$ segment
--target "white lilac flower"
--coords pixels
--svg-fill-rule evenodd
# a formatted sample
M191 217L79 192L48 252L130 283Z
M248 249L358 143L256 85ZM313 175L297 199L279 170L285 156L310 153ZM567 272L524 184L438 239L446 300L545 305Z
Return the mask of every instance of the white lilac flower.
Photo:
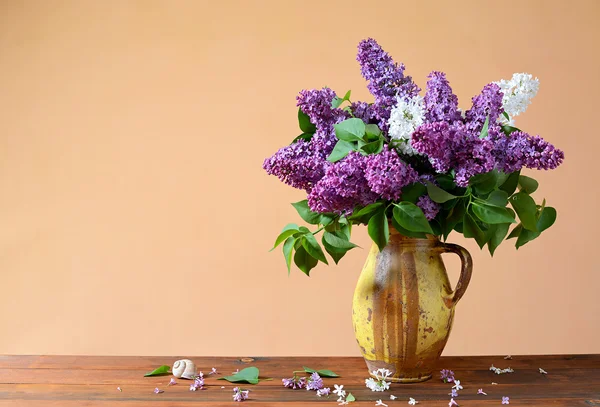
M415 398L410 397L408 403L410 405L415 405L419 403L419 402L414 399Z
M340 398L339 397L337 401L339 404L337 405L348 405L349 403L349 402L345 400L341 397Z
M542 374L548 374L547 371L543 370L545 369L539 368L539 372Z
M504 369L501 369L496 367L492 364L490 368L488 369L490 370L497 374L513 373L514 371L513 369L509 367Z
M366 387L373 391L379 391L381 392L390 389L390 383L385 380L393 374L387 369L377 369L370 373L376 377L374 378L371 377L367 379L365 379L365 383Z
M390 400L394 400L398 398L397 397L393 395L390 395Z
M533 78L532 74L523 73L514 73L510 80L501 80L496 83L500 88L504 96L502 102L504 110L510 117L509 125L512 125L514 117L522 113L526 110L532 99L537 93L539 89L539 78ZM500 119L505 121L506 117L501 116Z
M455 406L459 406L459 405L452 397L451 399L448 405L449 405L449 407Z
M218 373L216 368L214 366L211 370L211 372L209 372L209 375L216 374Z
M463 388L460 383L461 383L460 380L455 379L454 382L455 383L453 387L456 391L462 390Z
M334 384L335 391L334 389L333 392L333 393L339 396L339 398L342 398L346 396L346 392L347 391L343 390L344 385L340 385Z
M411 140L412 134L417 127L424 123L425 117L425 106L423 97L418 95L412 98L398 98L396 106L391 110L390 117L388 121L389 128L388 133L392 140L392 144L400 151L405 154L411 155L418 154L411 146Z
M331 389L327 387L327 388L318 389L316 393L318 397L327 396L331 393Z
M117 390L121 392L122 392L122 389L119 387L117 387Z
M388 407L388 405L384 403L383 402L380 398L378 401L377 399L375 406L381 406Z
M233 389L234 394L232 396L234 401L241 402L242 402L248 399L249 395L249 390L241 390L238 386Z
M512 360L512 356L510 355L508 355L504 357L504 360Z
M490 383L493 385L498 385L498 383L494 382Z

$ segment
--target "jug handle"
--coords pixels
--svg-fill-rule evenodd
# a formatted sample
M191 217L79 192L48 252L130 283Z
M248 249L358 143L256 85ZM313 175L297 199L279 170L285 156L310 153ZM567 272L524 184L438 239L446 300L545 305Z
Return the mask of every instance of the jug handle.
M471 256L467 250L459 245L439 242L442 252L455 253L461 258L461 271L460 276L454 291L448 301L449 308L455 306L464 294L471 279L472 267L473 264Z

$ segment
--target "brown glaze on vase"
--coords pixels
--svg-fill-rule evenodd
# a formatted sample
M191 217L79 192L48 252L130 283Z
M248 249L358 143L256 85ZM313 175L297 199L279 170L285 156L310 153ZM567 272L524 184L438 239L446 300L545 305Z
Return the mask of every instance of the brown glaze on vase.
M441 243L437 237L430 236L426 239L405 238L390 227L390 241L381 253L374 243L356 286L353 303L353 322L357 341L370 372L383 367L393 372L391 380L395 382L419 382L431 378L432 372L445 346L451 329L455 306L465 292L471 276L472 260L468 251L458 245ZM460 278L453 292L441 256L445 252L455 253L461 258L462 266Z

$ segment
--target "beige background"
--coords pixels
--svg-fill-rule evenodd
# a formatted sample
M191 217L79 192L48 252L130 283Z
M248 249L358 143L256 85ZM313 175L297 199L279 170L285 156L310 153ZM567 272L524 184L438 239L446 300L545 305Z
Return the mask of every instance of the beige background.
M517 120L519 127L542 135L566 151L566 163L555 172L534 174L542 184L536 196L559 209L558 223L535 242L516 252L512 243L501 246L494 258L455 235L450 239L468 248L474 256L475 272L467 294L458 307L453 333L445 354L600 353L599 255L597 251L598 199L600 60L599 1L464 1L454 2L388 1L369 6L367 2L283 1L4 1L0 1L0 353L195 355L358 355L350 320L351 298L367 250L355 250L337 267L318 267L310 279L295 270L288 279L281 254L267 252L283 224L299 220L290 204L304 196L262 172L262 160L297 134L295 97L298 90L326 85L341 92L353 89L353 99L370 100L355 57L358 40L373 35L423 87L430 70L445 70L464 109L485 84L524 70L540 77L542 89L528 112ZM365 248L370 244L365 230L357 229L354 240ZM456 280L458 260L448 257L452 278Z

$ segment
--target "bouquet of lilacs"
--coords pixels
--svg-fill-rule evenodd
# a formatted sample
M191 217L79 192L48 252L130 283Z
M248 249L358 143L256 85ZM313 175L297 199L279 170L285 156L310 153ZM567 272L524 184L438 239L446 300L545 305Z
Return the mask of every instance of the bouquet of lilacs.
M542 138L528 134L515 127L514 118L525 110L538 91L539 81L528 74L514 74L512 78L488 84L473 98L471 108L462 112L444 73L435 71L429 75L424 96L419 95L421 90L404 72L405 66L394 62L374 39L359 42L357 59L375 102L351 102L349 91L341 98L330 88L301 91L297 98L299 126L302 134L265 161L262 168L287 184L307 192L307 199L293 204L303 221L315 226L316 230L288 223L276 240L275 247L281 244L289 272L292 260L306 275L320 261L328 263L323 248L336 263L355 245L350 240L352 225L366 224L371 238L382 251L389 241L390 226L406 237L423 238L428 234L446 239L453 230L475 239L480 248L487 245L491 255L505 238L515 238L517 248L536 238L556 220L556 210L542 202L537 204L531 195L539 185L534 179L521 174L522 168L552 170L562 163L564 154ZM322 232L321 245L315 236Z

